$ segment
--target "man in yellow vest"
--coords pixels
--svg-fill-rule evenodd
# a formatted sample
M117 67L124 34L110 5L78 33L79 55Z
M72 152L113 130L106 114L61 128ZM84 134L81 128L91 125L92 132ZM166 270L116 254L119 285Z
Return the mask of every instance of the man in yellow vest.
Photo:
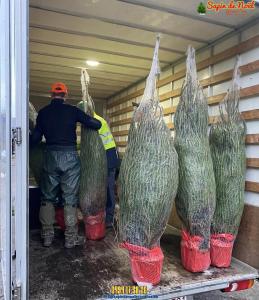
M111 227L113 223L114 216L115 202L115 194L114 190L115 186L115 178L116 168L118 167L119 161L118 155L115 142L109 127L105 119L94 113L94 118L100 121L102 125L98 131L103 143L104 147L106 151L107 161L108 173L107 192L106 215L106 226Z

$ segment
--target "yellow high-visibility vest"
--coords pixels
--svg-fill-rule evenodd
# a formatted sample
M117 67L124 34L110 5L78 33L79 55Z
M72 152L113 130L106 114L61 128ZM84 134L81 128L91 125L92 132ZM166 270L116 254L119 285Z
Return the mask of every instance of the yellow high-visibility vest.
M98 131L103 143L105 150L106 150L117 147L116 146L115 141L113 137L109 127L106 121L101 117L95 113L94 114L94 118L98 119L102 124L101 128Z

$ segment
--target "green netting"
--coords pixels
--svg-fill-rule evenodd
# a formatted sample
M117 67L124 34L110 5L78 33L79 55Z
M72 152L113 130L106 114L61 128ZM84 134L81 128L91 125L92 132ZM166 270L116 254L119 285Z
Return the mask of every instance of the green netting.
M43 158L45 147L45 143L42 142L31 149L30 148L29 157L30 177L33 177L31 176L32 174L37 184L40 185L41 177L43 166ZM34 128L36 124L37 113L33 105L29 102L29 128L31 132Z
M33 105L29 102L29 130L31 131L35 128L36 124L37 114L36 110Z
M197 76L195 57L195 50L189 46L186 64L186 77L182 87L180 101L178 105L174 120L175 128L175 147L177 151L179 159L179 186L176 199L176 205L177 211L185 227L190 234L200 236L204 239L200 246L203 249L209 249L210 228L215 206L215 182L212 161L207 133L208 127L208 110L207 99L198 81Z
M30 150L29 161L29 165L33 175L37 184L40 185L43 167L43 163L45 147L45 143L41 143L37 145L34 148Z
M94 130L88 129L81 125L81 139L80 148L81 170L80 190L79 194L80 204L82 211L85 216L97 215L101 211L105 211L107 187L107 164L106 153L101 139L98 132ZM85 69L82 70L81 80L83 97L83 101L79 103L79 107L87 113L93 116L94 110L94 104L92 99L88 93L89 77Z
M239 68L239 62L237 62L234 72L232 84L224 100L220 105L220 117L217 124L212 125L210 132L210 144L214 168L216 183L216 193L217 199L215 212L212 225L212 233L230 233L236 236L243 211L244 201L245 175L246 165L245 142L246 129L245 122L243 121L239 112L239 94L240 90L239 81L240 77Z
M136 245L145 247L149 249L158 244L167 223L171 210L178 184L178 161L172 138L170 132L163 119L163 113L156 94L156 78L159 70L158 55L159 41L157 41L151 70L146 82L146 86L145 91L139 106L134 113L129 132L128 143L124 158L121 165L119 179L120 218L119 219L119 234L121 242L127 242Z

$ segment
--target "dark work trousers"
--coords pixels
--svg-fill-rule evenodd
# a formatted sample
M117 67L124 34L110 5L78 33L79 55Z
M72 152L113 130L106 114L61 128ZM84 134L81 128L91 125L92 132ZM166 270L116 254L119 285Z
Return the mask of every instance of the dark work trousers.
M64 202L64 205L77 206L78 202L78 194L80 179L80 162L78 154L75 148L70 146L64 147L56 146L58 147L51 146L47 148L44 156L43 171L41 183L42 199L43 202L50 202L57 205L58 199L58 195L61 189L62 198Z
M112 223L114 218L115 200L115 190L114 192L115 186L115 175L116 169L114 168L110 168L112 169L108 169L107 188L107 193L106 212L106 223Z

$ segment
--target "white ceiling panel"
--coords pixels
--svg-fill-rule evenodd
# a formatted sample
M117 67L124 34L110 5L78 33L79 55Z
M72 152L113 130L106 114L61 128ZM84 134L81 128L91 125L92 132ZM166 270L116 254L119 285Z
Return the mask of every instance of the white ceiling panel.
M40 86L40 85L44 86L48 86L50 89L51 85L56 81L54 81L51 79L33 77L30 81L30 85L36 85ZM93 89L108 91L114 91L114 89L118 89L121 87L116 86L99 84L93 83L91 83L90 87ZM63 80L62 82L64 83L71 88L77 89L81 90L81 82L79 81Z
M34 79L51 82L63 81L67 81L71 82L80 83L80 76L71 74L58 73L52 72L51 73L46 71L35 71L31 70L30 72L30 76L33 80ZM117 88L122 87L120 88L126 87L129 85L129 81L109 80L111 79L103 78L98 78L91 76L90 80L91 84L101 84L106 86L119 87Z
M199 0L184 1L174 0L118 0L122 2L133 3L146 7L152 7L155 9L161 9L173 13L184 13L189 14L195 17L200 15L197 12L197 8L201 1ZM259 8L257 7L253 10L246 10L245 12L238 15L230 15L232 16L227 15L225 10L220 11L218 12L214 12L207 10L207 13L205 15L201 15L200 18L204 20L204 22L221 22L236 27L240 26L246 22L251 18L259 15ZM204 5L208 1L203 1ZM220 1L213 1L216 2L222 2Z
M51 83L45 82L36 82L33 80L34 81L30 81L30 87L37 87L38 89L42 89L46 92L49 92L51 87ZM75 85L68 81L63 81L68 87L70 91L75 92L79 92L80 96L81 94L81 85ZM101 92L102 93L108 93L113 90L109 89L109 87L103 87L91 85L89 88L89 89L93 90L97 90Z
M149 65L153 54L153 47L147 47L134 45L107 40L90 36L82 36L75 34L71 34L50 30L42 29L34 27L30 27L30 38L31 42L35 42L63 46L74 49L95 52L96 55L100 54L109 55L114 55L119 56L123 59L134 59L138 62L140 60L144 60L149 62ZM163 63L167 63L167 64L180 57L181 54L173 52L165 51L160 49L160 62ZM154 44L154 38L153 41Z
M66 0L32 0L30 4L35 5L43 6L50 9L60 11L66 11L91 17L99 18L99 19L118 24L127 24L132 27L144 29L156 32L166 33L172 35L180 35L185 38L201 40L213 39L220 35L225 31L225 27L207 23L206 27L203 21L194 20L190 23L188 18L183 17L160 11L139 6L137 9L132 5L114 0L97 0L93 1L79 0L74 1ZM201 26L203 26L203 31L201 36ZM179 33L178 28L182 28Z
M63 74L72 74L76 75L80 77L81 72L81 68L77 67L70 67L68 66L48 64L45 62L30 62L30 70L45 71L50 73L50 75L53 71L53 73L57 72ZM137 76L126 74L128 75L114 73L112 72L106 72L94 69L89 69L87 66L87 70L89 74L89 75L98 78L104 78L104 79L108 78L114 80L121 80L129 82L133 82L141 78L141 76Z
M241 16L228 16L224 13L207 13L203 15L198 14L197 9L200 0L178 1L174 0L48 0L30 0L30 84L31 94L35 97L43 95L43 99L49 96L47 92L52 82L57 81L64 81L70 88L70 97L77 100L81 98L80 73L82 68L86 67L86 60L96 60L100 62L99 66L95 68L87 66L92 83L90 90L93 97L105 99L139 81L147 76L151 65L156 35L159 31L161 37L159 55L161 69L167 67L184 56L189 43L197 49L205 47L219 38L238 29L245 24L259 17L258 8Z
M34 26L36 25L45 28L50 28L69 33L70 32L80 36L97 37L101 38L105 43L107 48L113 47L113 43L110 44L108 41L128 44L130 46L131 44L136 46L138 45L144 47L148 46L151 54L152 52L156 33L139 29L132 28L127 26L119 26L115 24L104 22L97 19L76 17L72 15L63 14L35 8L31 8L30 20L30 24ZM194 47L198 47L202 45L202 43L197 42L175 37L172 39L171 35L162 34L161 38L160 55L164 53L171 52L174 50L182 52L187 47L190 42L192 43ZM138 47L129 47L128 51L133 50L136 55L138 52Z
M95 60L100 62L100 64L105 64L117 66L124 66L132 68L144 70L149 71L151 64L151 60L145 60L133 58L124 57L117 55L108 54L95 52L96 51L81 50L63 46L62 47L54 45L50 45L48 44L35 42L31 41L30 46L30 50L33 54L35 52L45 54L55 55L58 53L62 53L62 57L67 57L73 59L77 59L82 60L86 63L86 60ZM161 62L161 67L162 67L168 64L162 63Z
M85 60L76 59L68 58L64 58L62 54L57 53L53 55L30 53L30 61L33 62L37 62L62 66L67 66L77 68L84 68L86 65ZM145 76L147 73L147 71L142 69L136 69L133 67L127 67L119 66L104 64L100 64L98 67L98 71L109 72L117 74L123 74L128 75L126 74L134 75L137 77ZM88 67L89 70L94 69L94 67Z

